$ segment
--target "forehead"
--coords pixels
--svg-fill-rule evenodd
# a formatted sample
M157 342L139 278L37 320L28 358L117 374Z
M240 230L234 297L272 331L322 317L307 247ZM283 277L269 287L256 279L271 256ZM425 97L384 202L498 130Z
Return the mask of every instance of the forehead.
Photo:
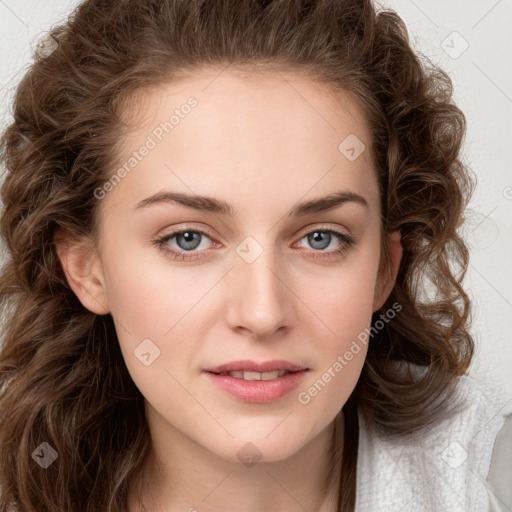
M376 194L375 173L372 162L370 132L365 115L356 97L347 91L338 92L301 74L268 70L255 73L242 70L206 69L141 91L127 103L122 113L127 129L120 140L118 164L126 163L132 154L150 140L154 143L149 154L136 165L108 197L110 202L124 190L132 204L164 188L232 199L232 191L243 200L245 194L251 199L260 196L268 202L274 197L279 201L292 204L318 187L323 193L350 187L355 193ZM194 97L195 107L184 109L190 99Z
M158 83L138 90L127 99L120 114L129 134L135 135L137 131L150 129L156 113L167 119L173 108L178 108L190 97L196 98L200 107L200 118L205 122L226 119L230 119L239 126L245 120L247 125L258 123L262 130L270 130L279 120L282 124L295 125L297 120L311 121L306 130L315 131L329 129L333 131L342 131L349 126L360 138L368 140L370 132L365 113L361 103L355 94L345 89L335 89L330 85L318 81L308 76L302 71L284 71L272 68L258 69L205 67L200 70L183 74L170 81ZM217 123L215 128L220 128L221 124Z

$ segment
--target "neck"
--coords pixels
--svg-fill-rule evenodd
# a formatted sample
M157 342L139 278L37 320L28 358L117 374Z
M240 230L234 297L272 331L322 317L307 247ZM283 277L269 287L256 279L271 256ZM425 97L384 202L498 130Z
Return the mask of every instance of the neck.
M338 489L342 451L333 450L333 440L334 420L307 444L286 460L270 462L260 461L251 466L232 462L218 457L177 430L170 428L151 428L152 447L142 469L141 478L129 485L127 512L199 512L221 510L228 512L235 511L259 512L266 510L333 512L337 511ZM339 421L341 432L337 433L338 442L343 439L343 421ZM153 417L148 423L155 426L155 422L164 420ZM334 461L334 475L330 469Z

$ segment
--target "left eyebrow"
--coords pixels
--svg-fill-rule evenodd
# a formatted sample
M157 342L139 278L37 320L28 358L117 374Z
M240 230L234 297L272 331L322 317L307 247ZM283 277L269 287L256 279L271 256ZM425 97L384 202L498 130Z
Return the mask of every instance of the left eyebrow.
M167 203L171 204L176 203L186 207L201 211L230 216L235 216L239 213L229 204L222 200L212 197L167 191L161 191L140 201L136 206L134 210L144 209L154 204ZM324 197L317 198L297 204L288 213L288 217L297 216L298 217L330 210L348 203L356 203L368 208L368 203L364 197L356 193L349 191L340 191Z

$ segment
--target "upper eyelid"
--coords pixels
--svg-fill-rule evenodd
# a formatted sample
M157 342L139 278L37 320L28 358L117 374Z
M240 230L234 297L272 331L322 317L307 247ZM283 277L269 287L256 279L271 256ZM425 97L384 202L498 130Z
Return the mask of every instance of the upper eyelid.
M320 226L314 227L305 228L299 231L299 234L309 234L310 232L319 231L324 231L341 232L343 233L340 234L343 234L347 236L352 236L352 234L348 229L344 228L347 232L342 232L343 230L342 228L337 227L333 227L321 224Z
M298 234L299 240L312 232L317 231L328 232L332 232L340 237L345 236L350 238L354 240L355 238L352 233L348 229L345 233L339 228L335 228L328 226L324 224L318 225L320 226L307 227L300 230ZM208 236L211 240L217 241L216 237L205 228L200 228L192 226L186 226L182 228L178 228L167 234L162 235L162 236L158 238L166 238L171 239L178 234L183 233L188 231L195 232Z

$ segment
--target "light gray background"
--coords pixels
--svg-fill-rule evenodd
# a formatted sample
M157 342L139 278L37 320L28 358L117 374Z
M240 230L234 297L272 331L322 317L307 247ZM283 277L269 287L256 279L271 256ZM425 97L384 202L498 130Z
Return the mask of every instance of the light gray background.
M512 338L509 324L512 314L512 126L512 0L381 0L380 5L396 10L408 27L413 47L447 70L454 82L454 99L467 116L468 126L463 158L477 175L478 185L470 206L471 213L464 231L471 250L471 260L465 285L474 303L472 331L477 344L477 354L470 370L473 375L500 382L512 398ZM78 2L74 0L0 0L0 122L2 127L10 120L9 105L15 85L30 61L30 46L38 36L63 19Z

